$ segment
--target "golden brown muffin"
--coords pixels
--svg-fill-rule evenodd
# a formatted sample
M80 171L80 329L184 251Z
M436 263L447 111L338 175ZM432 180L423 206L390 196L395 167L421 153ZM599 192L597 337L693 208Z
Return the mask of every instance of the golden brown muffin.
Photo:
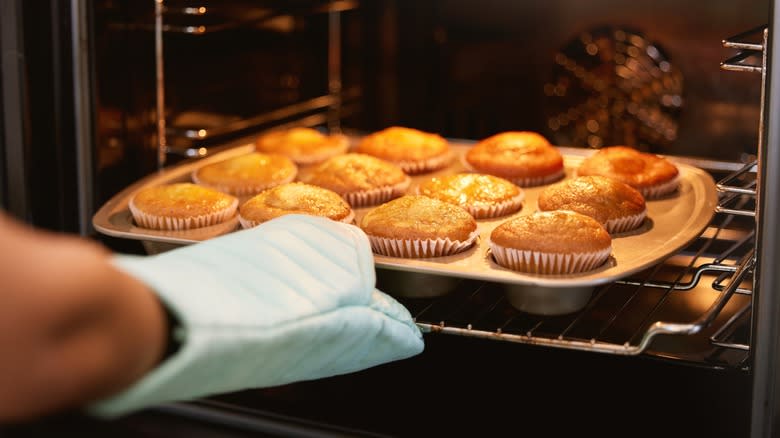
M138 227L161 230L184 230L209 226L224 222L233 217L238 206L238 199L216 190L189 183L175 183L141 189L133 196L129 203L129 208Z
M363 138L356 147L356 152L373 156L397 164L406 174L415 174L426 173L446 167L452 161L452 154L448 142L442 137L436 134L428 133L414 129L402 127L391 127L371 134Z
M465 250L472 246L478 235L476 221L470 214L458 206L429 197L418 195L405 195L375 208L367 213L360 222L360 226L367 234L375 253L394 257L417 258L451 255Z
M548 212L540 212L515 218L501 224L492 231L489 244L493 256L497 264L510 269L528 273L554 275L563 274L572 274L591 270L603 264L611 254L611 236L595 219L572 211L557 210Z
M337 134L325 135L314 129L302 127L297 127L289 129L272 131L258 137L255 142L256 150L261 152L282 154L288 157L298 165L308 165L320 163L328 158L347 152L349 148L349 140L345 135Z
M464 158L464 163L470 170L502 177L522 187L526 187L546 184L564 177L563 157L560 152L554 147L542 136L534 132L522 131L511 131L494 135L479 142L468 150Z
M524 197L523 189L505 179L491 175L472 173L459 173L438 177L434 177L420 183L416 190L418 194L431 197L460 206L466 210L477 219L492 218L502 216L516 212L521 208Z
M203 166L193 172L192 178L195 183L238 196L253 195L269 188L293 181L298 173L297 166L288 158L282 155L259 153L255 152Z
M641 193L632 187L615 179L599 176L580 176L545 188L539 195L537 200L539 209L543 211L560 210L571 210L592 217L598 221L611 233L618 233L628 231L639 227L646 216L646 205L645 200Z
M633 148L624 146L613 146L604 148L583 160L577 170L577 175L581 176L590 175L600 175L616 179L637 189L647 199L653 199L672 192L677 189L679 182L679 169L666 158L653 154L641 152Z
M289 214L302 214L326 217L333 220L351 224L354 219L354 212L346 201L336 193L327 189L299 182L293 182L274 187L255 196L240 206L239 211L239 220L243 228L250 228L277 217Z
M391 163L368 155L355 153L349 153L333 157L318 165L299 179L304 182L332 190L342 196L354 208L376 205L402 195L408 189L411 179L399 167Z

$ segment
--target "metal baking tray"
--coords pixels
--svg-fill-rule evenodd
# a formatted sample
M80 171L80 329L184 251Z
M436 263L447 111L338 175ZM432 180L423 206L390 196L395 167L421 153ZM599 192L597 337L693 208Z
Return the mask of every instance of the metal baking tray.
M599 268L582 274L559 276L543 276L520 273L498 266L489 254L488 239L492 230L501 223L516 216L530 214L537 210L537 196L545 186L524 188L525 198L522 209L513 215L487 220L478 220L479 239L473 247L459 254L443 257L423 259L406 259L375 255L376 266L386 271L400 271L412 274L424 274L447 278L467 278L516 285L558 289L589 288L623 278L660 262L687 245L703 232L713 216L718 199L714 180L706 171L670 158L680 168L680 189L672 195L661 199L647 201L648 217L639 229L613 236L613 252L607 262ZM139 189L152 185L190 180L190 174L199 167L253 151L254 145L250 143L230 147L207 158L174 166L144 178L120 192L99 209L92 220L97 231L111 236L167 244L172 247L194 243L236 230L238 226L236 218L226 223L204 228L182 231L159 231L135 227L127 203ZM408 192L413 192L418 183L433 176L463 171L462 156L474 142L452 140L452 146L456 157L448 168L437 172L415 176ZM566 178L572 178L577 167L584 157L595 151L587 149L559 147L564 157ZM356 224L372 208L356 209ZM306 173L306 168L301 168L300 174Z

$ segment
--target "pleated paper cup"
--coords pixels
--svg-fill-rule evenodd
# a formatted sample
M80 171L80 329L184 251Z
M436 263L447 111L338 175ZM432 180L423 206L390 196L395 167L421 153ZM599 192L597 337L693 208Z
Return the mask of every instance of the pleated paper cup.
M404 181L396 185L380 187L372 189L353 192L343 193L341 195L350 205L353 208L357 208L368 207L381 204L401 196L405 194L411 183L411 178L407 177Z
M565 172L563 168L561 170L549 175L529 177L522 177L514 178L504 177L509 180L515 184L521 187L530 187L543 185L552 183L561 179L565 176Z
M238 207L239 199L234 199L230 206L218 211L209 214L187 217L180 217L162 216L149 214L137 208L131 199L129 206L130 211L137 226L150 229L176 231L186 230L210 226L225 222L234 216Z
M489 245L492 255L496 263L506 268L525 273L549 275L563 275L580 273L592 270L602 265L608 258L612 251L611 245L604 249L592 252L568 253L550 253L528 250L522 250L500 246L491 241Z
M642 224L646 217L647 212L646 210L638 214L620 218L610 219L606 221L605 227L610 234L613 234L625 232L638 228Z
M197 175L197 171L194 171L191 176L193 182L199 185L210 188L229 194L242 197L255 195L265 190L270 189L283 184L289 183L295 180L297 172L282 180L272 181L265 183L227 184L215 184L206 182L200 179Z
M553 173L546 175L527 177L515 177L500 175L496 175L485 169L478 169L471 165L464 155L461 159L461 163L466 170L470 172L475 172L499 176L507 180L520 187L531 187L549 184L564 178L566 169L562 168Z
M404 160L395 162L404 172L411 175L432 172L446 167L453 161L453 155L449 150L443 154L422 160Z
M656 199L671 193L677 190L680 181L679 176L675 176L675 178L667 182L654 185L649 187L637 188L643 196L647 199Z
M479 233L475 231L470 234L466 240L436 239L396 239L368 235L373 251L378 254L392 257L407 258L424 258L446 256L459 253L468 249L475 243Z
M522 206L525 197L524 192L520 192L518 195L508 200L489 205L479 205L473 204L464 206L469 213L476 219L484 219L500 217L517 212Z
M260 221L250 220L240 215L240 212L238 219L240 224L243 229L252 228L257 226L261 224L266 221ZM354 211L350 211L350 213L345 217L336 221L350 224L354 223L355 216ZM304 214L317 215L312 213L298 212L292 212L288 214Z

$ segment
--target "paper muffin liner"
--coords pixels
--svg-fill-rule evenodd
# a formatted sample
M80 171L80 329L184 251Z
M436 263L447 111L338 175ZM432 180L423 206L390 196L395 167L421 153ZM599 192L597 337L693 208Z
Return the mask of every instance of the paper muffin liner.
M352 208L358 208L371 206L381 204L405 194L411 183L411 178L407 177L403 182L392 186L386 186L373 189L346 193L340 195L349 203Z
M514 178L501 175L496 175L488 171L475 168L468 161L465 155L462 155L460 162L467 171L477 173L492 174L496 176L499 176L521 187L532 187L547 184L562 179L565 175L565 169L563 168L553 174L533 177Z
M265 190L284 184L294 181L297 175L297 171L293 172L290 177L277 181L269 182L265 184L247 184L239 186L233 185L208 183L201 180L197 177L197 170L192 172L191 177L194 183L199 185L217 190L221 192L237 196L246 196L255 195Z
M489 246L496 263L506 268L526 273L550 275L560 275L580 273L594 269L603 264L608 258L612 251L611 245L605 249L592 252L570 253L548 253L536 251L507 248L490 242Z
M476 230L470 234L466 240L436 239L395 239L368 235L373 251L378 254L392 257L409 258L423 258L445 256L459 253L471 247L475 242L479 234Z
M263 221L255 221L244 218L239 212L238 220L242 228L252 228L257 226L263 223ZM355 214L354 211L350 211L350 213L344 218L337 221L342 223L352 224L355 218ZM289 213L292 214L309 214L307 213L295 212L297 213ZM326 218L328 216L320 216Z
M182 218L178 218L166 216L159 216L146 213L137 208L131 199L129 205L130 211L137 226L150 229L163 230L178 231L204 227L215 225L226 221L235 215L239 203L238 199L234 199L230 206L222 210L209 214Z
M521 190L516 196L504 201L489 205L485 204L477 205L464 205L456 204L463 208L476 219L483 219L499 217L516 212L520 209L525 198L525 193ZM419 186L414 189L415 194L421 194Z
M614 219L610 219L606 221L605 227L610 234L616 233L620 233L634 229L640 226L646 217L647 209L638 214Z
M466 210L476 219L485 219L498 217L513 213L519 210L521 207L525 197L524 192L521 191L518 195L508 200L492 205L466 205Z
M551 183L561 179L566 175L564 169L560 169L560 170L552 174L548 175L532 177L514 178L506 178L515 184L521 187L530 187L542 185Z
M637 188L643 196L647 199L651 199L660 197L667 194L671 193L677 189L679 185L679 174L671 180L667 182L661 183L653 186L641 188Z
M308 166L321 163L330 158L347 152L350 146L348 138L346 137L331 149L325 149L316 153L311 153L299 155L290 155L288 156L295 164L303 166Z
M406 161L406 160L395 162L406 174L417 174L430 172L441 169L449 165L453 158L453 154L449 151L443 154L423 160Z

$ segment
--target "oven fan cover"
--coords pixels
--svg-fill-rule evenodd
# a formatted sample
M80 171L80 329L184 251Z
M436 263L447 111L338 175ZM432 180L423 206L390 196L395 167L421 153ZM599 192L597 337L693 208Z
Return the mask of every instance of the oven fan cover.
M555 55L551 82L544 84L546 122L555 144L596 148L614 145L624 145L646 150L651 150L671 144L677 138L679 114L683 105L683 75L667 58L660 47L638 32L614 27L601 27L581 34L569 42Z

